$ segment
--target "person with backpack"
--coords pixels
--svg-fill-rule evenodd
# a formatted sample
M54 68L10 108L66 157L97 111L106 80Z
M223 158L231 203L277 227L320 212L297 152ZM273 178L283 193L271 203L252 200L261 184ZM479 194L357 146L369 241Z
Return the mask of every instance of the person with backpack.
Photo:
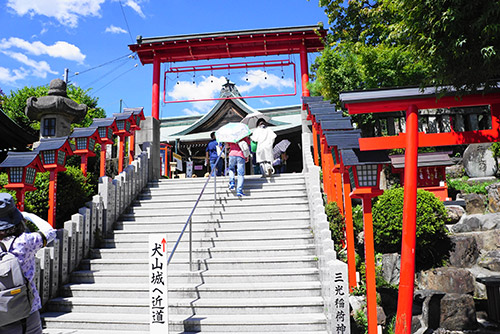
M229 143L229 149L230 151L228 155L229 157L229 189L234 191L235 187L235 174L237 174L237 181L236 194L239 198L247 195L243 192L244 177L245 173L245 163L249 160L250 152L250 140L248 136L239 141L238 143Z
M42 334L42 328L39 310L42 306L40 297L34 282L35 270L35 255L37 251L56 238L56 231L48 222L33 214L19 211L12 196L7 193L0 193L0 267L8 274L12 276L8 279L0 278L0 334ZM28 232L26 224L34 225L39 230L36 232ZM10 291L6 290L19 279L22 273L20 286L14 286ZM12 258L12 254L17 259L16 263L7 261ZM23 272L18 274L19 268ZM23 295L27 295L22 298L17 298ZM10 270L5 270L10 266Z

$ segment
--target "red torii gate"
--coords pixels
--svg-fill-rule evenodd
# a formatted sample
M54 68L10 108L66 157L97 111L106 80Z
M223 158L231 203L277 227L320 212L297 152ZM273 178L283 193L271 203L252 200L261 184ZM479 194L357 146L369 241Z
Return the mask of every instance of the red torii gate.
M348 110L350 114L375 113L406 111L406 132L395 136L364 138L359 139L360 150L377 150L401 148L405 148L404 199L400 281L398 299L398 306L395 332L399 334L411 334L412 307L414 288L416 220L417 180L418 147L444 146L498 141L500 137L500 93L499 89L486 93L478 93L459 96L447 86L448 94L441 94L433 88L420 89L416 88L386 89L340 93L340 100ZM435 133L418 132L418 109L429 109L480 106L490 106L491 118L491 129L458 132L451 128L451 132Z
M307 53L321 51L324 47L322 39L326 36L327 32L321 25L314 26L304 26L281 28L223 32L146 38L139 36L136 44L129 45L130 50L137 53L142 64L153 64L152 107L152 116L159 120L160 78L160 65L164 62L176 62L214 59L292 54L300 53L302 96L310 96L307 84L309 82Z

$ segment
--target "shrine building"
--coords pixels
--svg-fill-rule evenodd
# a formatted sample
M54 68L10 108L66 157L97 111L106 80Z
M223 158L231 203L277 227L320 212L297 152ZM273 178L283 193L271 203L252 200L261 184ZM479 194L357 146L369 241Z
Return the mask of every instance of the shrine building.
M235 85L229 81L221 88L220 98L226 98L219 101L208 113L201 115L182 116L160 119L160 139L163 147L169 146L172 152L181 157L184 166L177 170L184 173L186 161L193 161L193 175L202 176L209 170L204 165L205 160L206 146L211 139L210 134L229 122L239 122L248 114L261 113L270 117L270 127L276 134L275 145L285 138L291 142L286 152L289 157L287 165L287 172L302 172L302 156L300 144L301 140L301 104L287 106L258 109L252 107L242 98ZM247 163L247 174L253 174L251 164Z

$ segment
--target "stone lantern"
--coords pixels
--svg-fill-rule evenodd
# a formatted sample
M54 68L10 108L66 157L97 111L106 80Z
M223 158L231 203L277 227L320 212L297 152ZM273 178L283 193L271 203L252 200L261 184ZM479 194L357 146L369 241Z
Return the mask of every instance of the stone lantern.
M40 97L31 97L27 99L27 104L25 112L30 120L40 121L40 138L44 138L65 137L70 135L71 131L71 123L78 123L85 117L88 107L84 104L79 104L67 97L66 83L60 79L55 79L50 82L48 95Z

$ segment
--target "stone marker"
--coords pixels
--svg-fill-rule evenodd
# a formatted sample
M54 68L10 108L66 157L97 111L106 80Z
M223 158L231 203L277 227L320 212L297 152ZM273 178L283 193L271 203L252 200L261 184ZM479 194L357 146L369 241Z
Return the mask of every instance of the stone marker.
M465 151L463 157L463 164L467 175L472 178L479 177L483 177L494 176L498 169L496 161L490 148L491 142L486 144L470 144Z

